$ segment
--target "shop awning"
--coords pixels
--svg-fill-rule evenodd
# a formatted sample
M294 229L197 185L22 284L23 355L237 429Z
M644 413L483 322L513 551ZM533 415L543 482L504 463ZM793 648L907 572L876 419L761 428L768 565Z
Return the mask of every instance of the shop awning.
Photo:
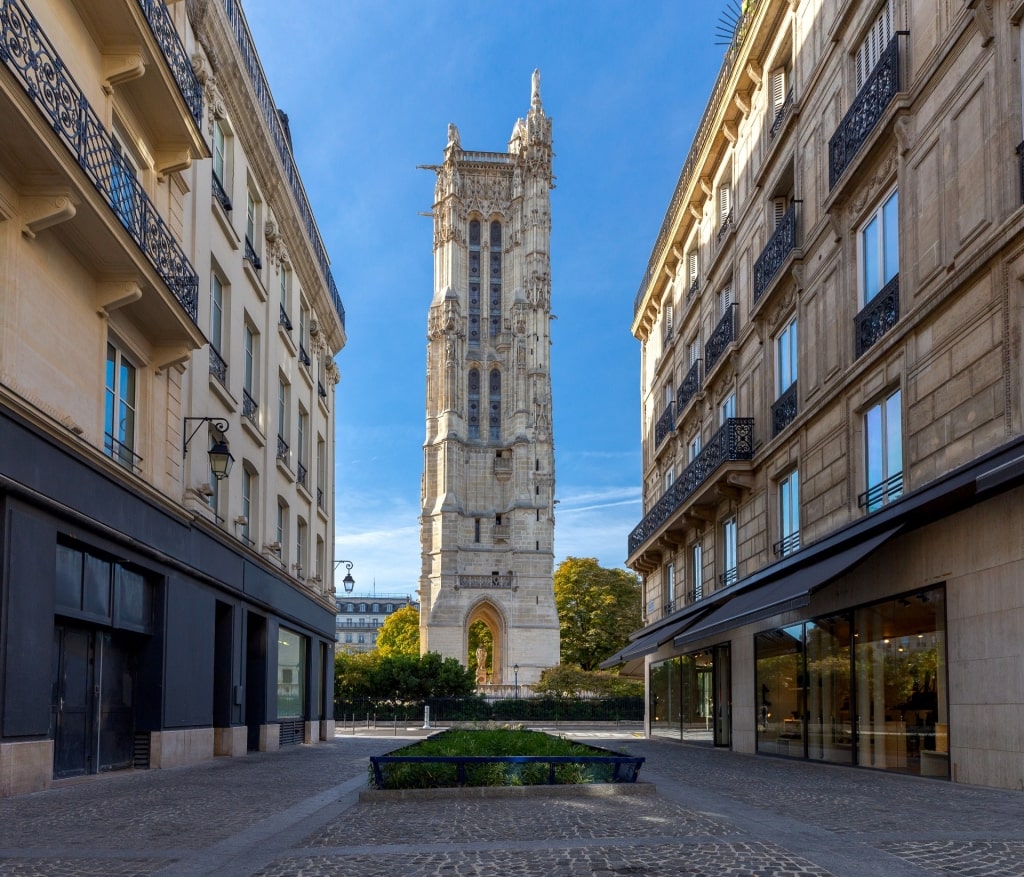
M902 528L896 526L835 552L820 557L807 564L741 591L720 603L696 623L673 638L673 645L677 648L767 617L807 605L812 592L824 586L842 574L849 571Z
M711 605L691 604L674 619L652 631L641 635L622 649L604 661L599 665L601 669L611 669L625 663L639 659L655 652L663 645L677 636L687 628L701 619L712 607Z

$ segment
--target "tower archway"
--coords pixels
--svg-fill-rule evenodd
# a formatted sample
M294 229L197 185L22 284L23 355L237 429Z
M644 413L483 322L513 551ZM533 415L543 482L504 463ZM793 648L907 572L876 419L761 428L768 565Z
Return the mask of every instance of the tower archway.
M499 608L489 600L484 599L474 605L467 614L464 625L463 638L467 666L476 668L477 685L502 684L505 660L506 640L506 621ZM483 658L483 668L479 665Z

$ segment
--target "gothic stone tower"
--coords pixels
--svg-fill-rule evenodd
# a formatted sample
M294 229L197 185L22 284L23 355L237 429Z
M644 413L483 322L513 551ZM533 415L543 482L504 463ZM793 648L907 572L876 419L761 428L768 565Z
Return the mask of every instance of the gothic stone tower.
M519 684L535 683L543 669L559 662L559 629L553 589L554 473L550 368L550 190L553 186L551 122L541 105L539 72L534 72L530 111L514 125L507 152L463 151L456 126L450 125L444 163L434 167L437 178L433 210L435 286L428 322L426 425L421 501L421 649L468 661L470 626L482 621L494 638L485 680L478 667L478 681L512 685L517 664Z

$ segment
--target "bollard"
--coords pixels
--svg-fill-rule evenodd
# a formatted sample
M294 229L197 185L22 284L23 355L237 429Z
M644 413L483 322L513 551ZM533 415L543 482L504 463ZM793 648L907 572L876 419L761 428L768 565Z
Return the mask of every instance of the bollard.
M397 737L397 728L398 722L397 718L397 713L396 711L394 718L394 723L393 727L394 727L393 735Z
M430 716L430 706L425 704L424 709L424 720L423 729L431 729Z

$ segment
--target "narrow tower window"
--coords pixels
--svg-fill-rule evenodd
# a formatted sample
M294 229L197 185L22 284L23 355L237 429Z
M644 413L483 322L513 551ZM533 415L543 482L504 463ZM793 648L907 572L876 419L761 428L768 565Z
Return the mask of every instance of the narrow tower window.
M493 441L500 440L501 428L501 372L497 369L492 369L490 373L489 386L489 438Z
M480 338L480 321L481 315L480 296L481 227L478 219L470 221L469 230L469 303L468 309L469 331L469 346L474 347L479 346Z
M490 272L489 281L490 285L489 314L490 336L495 337L500 333L502 320L502 230L500 222L494 220L490 226Z
M468 437L472 439L480 437L480 375L478 369L474 368L469 370L468 381Z

